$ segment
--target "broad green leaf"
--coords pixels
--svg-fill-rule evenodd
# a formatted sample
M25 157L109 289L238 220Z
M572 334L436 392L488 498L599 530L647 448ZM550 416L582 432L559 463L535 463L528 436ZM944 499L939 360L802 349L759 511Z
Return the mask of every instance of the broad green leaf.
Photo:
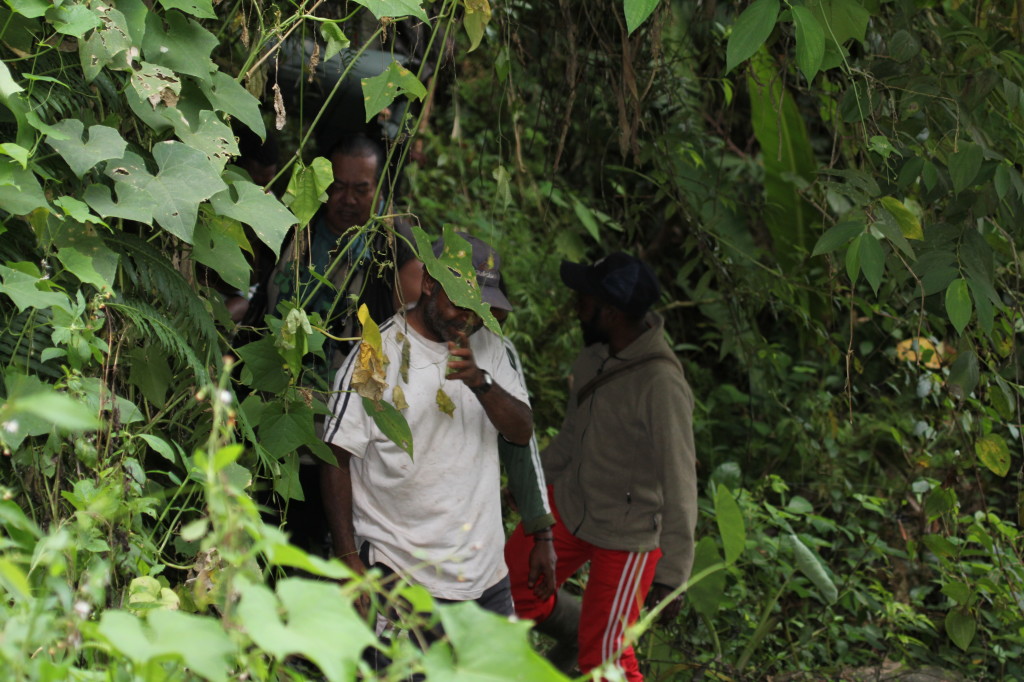
M217 169L203 153L179 142L172 141L155 144L152 152L159 168L157 175L150 175L142 158L130 153L122 159L107 164L106 174L115 181L119 203L115 205L110 200L108 193L98 185L92 185L87 189L85 197L90 206L104 216L129 214L150 225L155 220L162 228L186 242L191 243L199 204L226 187Z
M972 315L973 309L967 281L961 277L950 283L945 296L945 305L947 314L958 334L962 334Z
M61 196L54 200L54 204L64 211L66 217L70 217L72 220L82 224L91 223L106 225L103 221L89 211L89 206L85 203L69 196Z
M297 380L302 370L302 361L309 349L309 339L313 331L306 312L300 308L291 308L287 313L282 324L276 327L274 335L276 348L284 359L293 378Z
M30 599L32 595L32 588L27 576L23 570L16 564L6 558L0 557L0 586L3 586L5 592L15 598Z
M48 18L55 30L59 33L79 38L100 25L100 20L98 14L89 8L85 3L80 4L65 4L50 11Z
M966 583L959 581L942 583L941 592L961 606L969 606L971 601L971 589Z
M798 570L814 584L823 598L826 604L834 603L838 597L838 591L833 581L827 572L818 556L811 550L794 534L789 534L788 538L793 549Z
M1000 163L996 168L993 179L993 184L1000 199L1006 199L1006 195L1010 188L1010 177L1012 166L1006 163Z
M850 244L847 250L845 258L845 265L851 285L855 284L860 273L861 269L860 259L862 250L860 245L866 240L874 240L869 234L863 233L855 238Z
M651 15L658 5L659 0L623 0L623 10L626 21L628 34L630 35Z
M163 405L172 380L173 375L166 354L158 347L154 345L132 349L129 353L129 365L131 369L128 381L141 390L144 398L154 405L159 406Z
M385 17L397 18L409 15L416 17L425 21L430 21L422 8L419 0L354 0L356 3L365 7L379 20Z
M236 174L228 173L224 177L229 183L229 188L211 197L210 204L217 213L234 219L250 226L260 240L272 250L275 256L279 255L281 245L290 227L298 222L296 218L273 194L264 192L262 188Z
M588 207L583 204L580 200L574 197L572 203L573 210L577 217L584 226L587 231L596 242L600 243L599 227L593 214Z
M38 208L48 208L46 197L35 174L31 170L23 168L16 160L8 158L0 158L0 209L14 215L26 215Z
M256 430L261 445L274 457L279 459L303 446L309 447L315 454L328 463L335 462L330 450L317 435L313 409L303 404L287 404L287 411L266 415L259 423ZM285 406L276 401L268 404L282 410Z
M98 631L120 654L137 664L143 665L154 659L171 659L180 661L197 674L211 681L227 680L231 658L238 653L217 617L200 616L171 610L157 609L149 611L145 621L124 611L105 610L100 619Z
M390 106L397 97L404 95L417 99L422 99L427 93L425 86L421 83L412 71L402 66L396 61L392 61L384 72L375 77L362 79L362 89L364 96L364 106L367 122L371 121L381 112Z
M42 17L49 9L53 7L53 3L49 0L6 0L6 4L11 7L14 11L26 17L33 18Z
M366 412L373 420L382 433L401 449L409 454L410 458L414 457L413 440L411 430L405 418L394 406L383 400L375 402L367 398L361 398Z
M217 71L213 74L211 82L202 81L199 85L204 95L215 108L237 119L244 124L261 139L265 138L266 132L258 100L241 85L227 74L221 71Z
M327 197L326 190L333 181L333 171L330 161L322 157L316 157L308 167L300 163L296 163L284 197L284 202L298 221L299 227L305 227L316 213Z
M745 524L742 513L731 492L724 484L716 487L715 502L715 514L717 527L721 536L726 564L732 564L737 560L744 550L746 537Z
M0 265L0 278L3 284L0 292L10 298L22 313L29 308L44 309L54 307L60 308L70 312L72 304L67 295L62 292L49 290L49 282L41 277Z
M950 541L941 535L931 534L927 534L922 537L922 541L929 550L937 556L949 558L956 555L956 548Z
M256 645L282 662L293 656L299 656L314 663L327 680L338 682L354 679L363 649L377 644L373 633L352 606L352 601L333 583L287 577L276 584L276 594L264 586L241 581L238 591L241 596L237 609L240 624Z
M474 50L479 46L491 17L491 8L488 0L465 0L465 13L463 21L463 25L470 39L470 46L468 50L470 52Z
M193 246L192 257L198 262L209 267L215 272L229 285L238 291L246 291L249 286L251 268L243 252L243 248L249 247L242 225L233 219L223 216L208 216L197 223L193 236Z
M923 240L924 238L922 227L920 222L916 215L906 208L906 206L896 198L889 196L885 196L879 200L883 208L891 214L896 221L900 228L901 232L906 239L912 239Z
M103 266L110 263L109 258L113 258L113 264L117 262L117 255L107 249L105 254L102 254L98 262L95 262L93 256L87 252L74 247L65 247L58 250L57 258L65 268L83 282L90 284L102 291L112 291L114 287L113 273ZM105 271L101 273L97 268Z
M726 67L727 74L736 66L753 56L764 43L770 35L775 26L780 7L779 0L755 0L737 18L727 42Z
M23 169L27 168L30 151L14 142L0 144L0 152L10 157L19 163Z
M512 202L510 179L509 173L503 165L498 165L491 175L496 182L496 198L498 203L502 209L507 209Z
M876 295L881 283L885 267L885 251L879 241L866 232L860 240L859 251L859 259L861 270Z
M983 159L983 150L979 145L968 142L962 142L958 151L950 155L948 162L950 175L953 185L954 192L958 193L972 185L980 170Z
M278 393L287 387L289 380L289 376L284 369L284 363L274 344L273 336L266 336L258 341L252 342L234 350L243 362L241 376L242 383L254 389L267 391L273 393Z
M146 30L142 45L142 52L146 61L167 67L177 73L194 76L203 82L211 83L211 73L216 69L209 55L218 44L217 38L195 21L174 9L162 14L151 12L146 19Z
M989 469L998 476L1005 477L1009 471L1011 460L1011 454L1004 439L996 434L989 434L977 440L975 444L975 450L979 460Z
M824 29L824 33L828 42L840 46L853 39L863 43L871 15L861 4L858 0L810 0L805 4L816 16L820 24Z
M212 19L217 18L212 6L211 0L160 0L160 4L167 9L176 9L199 18Z
M444 248L440 258L434 257L431 240L419 226L412 227L416 242L416 251L423 262L428 273L441 284L452 303L459 307L471 310L479 315L488 329L501 336L501 328L490 310L490 306L481 300L476 274L472 261L472 250L468 242L460 236L449 226L445 226L443 232Z
M722 570L716 570L689 586L686 592L686 599L700 614L709 618L713 618L724 601L726 586L726 573ZM698 542L695 549L692 576L698 576L704 571L718 564L723 564L713 537L704 535Z
M135 436L146 442L149 447L171 463L173 465L178 463L174 450L168 442L152 434L138 434Z
M930 523L949 513L955 509L957 500L955 494L952 490L939 486L931 490L926 500L924 509L927 520Z
M54 125L52 128L67 139L61 139L51 134L47 136L46 141L65 161L74 173L80 178L88 171L100 162L120 158L124 155L127 143L115 129L106 126L94 125L88 129L88 142L83 142L84 125L78 118L67 118Z
M83 394L82 400L84 404L89 407L97 414L102 411L108 413L107 419L115 415L117 420L120 424L129 424L141 421L145 418L138 407L131 401L121 396L112 393L110 389L102 383L101 379L97 377L85 377L80 380L80 388Z
M61 429L68 431L80 431L93 430L99 428L99 421L96 412L65 394L54 391L47 391L23 397L10 406L14 411L29 413Z
M910 243L904 236L900 228L891 214L884 210L880 210L876 215L876 219L872 226L882 233L889 243L899 249L906 257L912 261L916 259L916 255Z
M946 616L944 622L946 632L955 645L964 651L968 649L975 636L977 625L976 619L968 608L958 607L949 611Z
M797 62L807 81L811 82L821 66L825 50L825 35L822 27L813 13L807 7L795 5L791 9L793 20L796 26L796 44Z
M326 47L323 59L324 63L328 61L342 50L350 47L350 41L343 33L338 23L334 21L327 21L320 24L321 33L326 43Z
M480 608L476 603L472 601L441 605L437 609L445 632L452 646L432 646L425 655L423 661L427 678L433 680L449 680L453 682L528 680L532 682L560 682L567 679L531 647L528 633L532 625L527 621L511 620ZM495 646L495 642L501 642L502 646Z

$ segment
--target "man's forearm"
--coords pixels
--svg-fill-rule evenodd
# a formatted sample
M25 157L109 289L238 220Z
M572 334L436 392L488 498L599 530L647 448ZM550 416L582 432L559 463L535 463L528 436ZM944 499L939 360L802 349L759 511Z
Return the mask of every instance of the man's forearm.
M528 444L533 434L532 411L527 404L515 398L499 385L495 384L484 393L476 394L479 400L491 422L506 440L517 445L523 445Z
M351 475L349 465L351 454L332 444L331 448L336 457L338 465L334 466L324 463L320 465L321 472L320 481L324 510L328 526L332 539L332 547L336 557L343 558L358 551L355 542L353 516Z

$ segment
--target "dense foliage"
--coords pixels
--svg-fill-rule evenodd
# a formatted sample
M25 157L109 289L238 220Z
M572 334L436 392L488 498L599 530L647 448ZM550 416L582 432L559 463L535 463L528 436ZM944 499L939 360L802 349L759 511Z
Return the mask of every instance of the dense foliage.
M1024 615L1021 522L1021 220L1024 209L1024 14L1015 2L806 0L732 3L655 0L461 1L370 0L342 3L9 0L0 11L0 131L2 443L0 672L9 679L351 679L373 634L349 604L361 589L390 596L399 588L356 580L342 588L296 575L347 578L347 569L296 550L267 518L297 495L299 448L324 454L313 429L322 382L304 368L325 342L322 328L292 300L239 336L208 273L244 290L258 242L276 253L289 230L302 230L319 206L330 173L312 149L313 124L328 107L306 110L305 75L331 62L346 70L368 46L394 52L393 15L429 19L433 78L420 79L397 64L364 85L370 115L407 99L391 156L405 178L390 215L407 213L435 235L443 224L469 229L500 246L517 309L504 326L526 362L540 438L559 428L567 367L578 344L570 303L557 279L557 264L623 247L654 263L667 292L659 307L697 395L702 518L694 579L677 623L646 619L635 635L650 678L825 679L931 664L970 679L1021 679ZM423 654L400 639L393 648L395 680L414 668L437 680L480 674L537 680L558 676L528 650L524 624L503 623L473 609L437 609L416 589L402 594L445 625L452 645ZM239 127L266 135L266 121L285 125L284 206L233 164ZM320 43L297 67L288 37ZM290 56L298 81L278 83ZM364 229L389 230L387 217Z

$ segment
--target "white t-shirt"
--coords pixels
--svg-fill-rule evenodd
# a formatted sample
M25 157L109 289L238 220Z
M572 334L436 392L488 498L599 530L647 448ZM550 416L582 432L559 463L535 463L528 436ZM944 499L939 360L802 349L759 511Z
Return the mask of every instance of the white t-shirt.
M474 600L508 573L502 555L504 540L500 502L500 476L497 443L498 433L475 395L460 381L446 380L448 345L427 340L409 326L404 315L396 315L381 325L387 382L384 398L393 404L393 388L400 385L409 406L402 411L413 433L413 458L388 439L368 416L359 395L349 389L357 352L352 352L338 374L330 404L333 415L325 423L324 440L352 453L353 520L357 542L368 541L372 547L370 561L384 563L441 599ZM517 399L529 404L525 383L517 362L514 366L500 338L485 328L469 337L477 365L491 374L495 382ZM438 405L438 389L442 388L456 406L452 417L442 412ZM408 382L401 379L402 351L406 339L409 347Z

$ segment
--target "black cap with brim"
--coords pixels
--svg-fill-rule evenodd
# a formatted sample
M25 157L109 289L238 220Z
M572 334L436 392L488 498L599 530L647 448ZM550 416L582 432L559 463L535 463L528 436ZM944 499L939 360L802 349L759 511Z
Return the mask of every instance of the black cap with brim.
M560 275L564 284L571 289L580 293L592 295L605 302L631 315L642 316L660 296L660 287L652 269L640 259L621 252L615 252L591 265L562 261L560 268Z

